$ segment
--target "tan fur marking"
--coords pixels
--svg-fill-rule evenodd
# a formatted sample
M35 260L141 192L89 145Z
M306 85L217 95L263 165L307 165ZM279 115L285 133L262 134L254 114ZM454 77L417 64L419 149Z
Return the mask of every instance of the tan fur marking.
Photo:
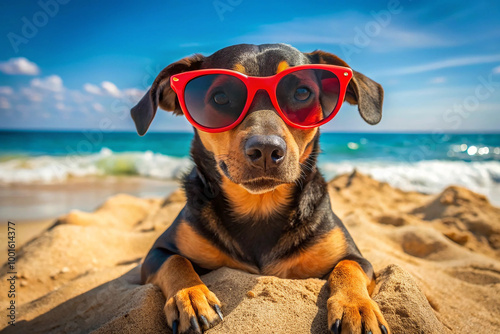
M204 146L207 150L212 152L216 156L225 155L229 153L229 148L231 144L234 144L235 131L233 130L217 133L210 133L202 131L198 131L198 134Z
M217 297L209 290L196 273L190 261L183 257L178 255L173 255L166 260L155 274L149 277L146 283L151 283L160 287L166 299L164 310L169 326L172 327L174 321L179 319L179 330L183 332L187 331L191 325L190 320L198 315L202 315L206 317L210 323L214 323L218 321L218 317L212 307L221 304Z
M311 143L312 144L306 147L306 148L299 159L300 163L304 163L310 155L313 149L313 144Z
M191 287L201 284L203 284L199 277L194 270L190 262L184 257L177 255L173 255L167 259L156 273L148 278L146 282L154 284L160 287L164 295L167 299L169 298L178 291L184 288ZM176 279L182 276L182 280Z
M287 62L283 60L284 61L281 61L278 65L277 69L276 74L281 72L286 69L290 67L288 63Z
M358 263L350 260L345 260L338 263L335 267L328 279L328 284L332 295L340 291L344 292L342 293L353 294L368 295L367 287L369 286L371 281Z
M262 194L252 194L239 185L232 182L225 177L223 177L222 188L228 198L234 212L238 216L256 216L256 218L269 216L271 214L287 204L291 199L293 188L292 184L284 184L280 185L273 190Z
M233 68L233 70L239 72L243 74L246 74L246 70L244 66L243 65L238 63L239 64L236 64Z
M381 312L377 303L370 298L370 291L373 287L375 281L367 276L361 267L357 262L350 260L343 260L338 263L330 275L327 282L330 292L330 296L327 302L328 316L328 324L329 329L337 319L342 319L342 329L348 332L360 332L363 323L366 331L380 332L379 326L384 325L390 334L389 327Z
M258 273L257 268L240 262L232 258L217 248L209 241L200 235L189 225L185 222L181 222L177 229L176 235L177 245L180 253L204 268L211 269L216 269L224 266L245 271L252 273Z
M321 277L328 273L336 262L345 256L346 246L346 242L343 234L341 230L337 228L327 233L320 241L304 250L298 252L300 253L284 260L278 260L277 262L265 267L263 271L264 274L276 276L282 278L290 278L301 279L313 277Z
M306 160L310 153L305 153L308 149L312 150L313 145L307 146L314 138L317 132L317 128L313 128L308 130L304 130L292 128L291 127L290 132L294 139L298 148L299 152L299 161L302 162Z
M302 151L305 147L301 148L301 144L303 140L302 138L306 133L296 132L295 133L294 129L289 126L283 126L282 135L286 143L287 147L287 154L294 158L295 163L299 158Z

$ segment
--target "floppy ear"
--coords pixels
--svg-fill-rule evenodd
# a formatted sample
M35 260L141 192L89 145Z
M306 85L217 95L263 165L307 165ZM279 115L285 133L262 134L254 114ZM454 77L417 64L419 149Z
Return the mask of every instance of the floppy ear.
M204 59L202 55L197 54L193 56L185 58L177 62L171 64L162 70L155 79L151 87L141 100L131 110L131 115L136 127L138 134L142 136L146 133L156 113L158 106L167 111L171 111L178 116L183 114L176 95L170 86L170 76L176 74L183 72L199 69Z
M382 113L382 109L384 92L382 86L359 72L353 70L353 77L348 86L345 100L352 105L357 104L359 112L363 119L368 123L374 125L381 121ZM338 65L340 66L351 67L341 59L333 54L318 50L311 53L307 53L306 55L312 63Z

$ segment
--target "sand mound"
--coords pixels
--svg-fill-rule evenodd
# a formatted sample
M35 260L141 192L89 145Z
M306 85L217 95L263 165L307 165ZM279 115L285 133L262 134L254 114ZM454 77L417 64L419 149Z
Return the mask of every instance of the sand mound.
M391 330L395 333L446 333L448 331L435 315L431 306L425 296L418 287L412 276L397 265L390 265L382 270L377 277L378 283L374 292L374 298L379 304L387 320L391 325Z
M468 248L468 249L480 252L484 254L500 258L500 209L495 207L491 206L487 198L481 195L474 193L467 189L459 187L449 187L429 202L424 205L413 210L412 213L421 218L430 222L446 236L455 242Z
M329 184L334 210L345 222L363 254L373 263L377 274L377 284L374 295L394 333L495 332L500 326L500 258L497 245L500 226L500 210L490 205L484 197L462 188L452 187L435 196L404 192L356 172L333 179ZM159 290L151 285L139 285L139 263L154 241L172 221L183 206L184 198L179 190L166 200L145 200L123 195L113 197L94 213L73 212L62 218L51 228L21 248L18 260L18 322L15 327L4 327L5 333L65 333L86 332L105 333L168 332L163 313L164 300ZM201 278L223 303L224 322L212 329L208 333L326 333L326 297L325 281L317 279L289 280L253 275L223 267ZM6 290L6 267L2 267L0 289ZM8 301L3 293L0 298L2 308Z

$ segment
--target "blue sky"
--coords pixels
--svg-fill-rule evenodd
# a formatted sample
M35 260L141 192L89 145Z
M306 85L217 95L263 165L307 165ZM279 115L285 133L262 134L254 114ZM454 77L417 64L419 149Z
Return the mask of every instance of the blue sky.
M114 1L42 0L1 2L0 48L0 129L79 129L135 130L128 111L142 95L162 68L183 57L196 53L210 54L225 46L241 43L288 43L305 52L321 49L337 54L354 68L382 84L386 94L382 123L370 127L361 120L355 107L345 105L334 120L323 127L325 131L426 132L499 132L500 126L500 3L489 1L331 1L292 1L283 2L236 0L204 1L165 1L134 2ZM189 130L191 126L182 118L160 111L150 130Z

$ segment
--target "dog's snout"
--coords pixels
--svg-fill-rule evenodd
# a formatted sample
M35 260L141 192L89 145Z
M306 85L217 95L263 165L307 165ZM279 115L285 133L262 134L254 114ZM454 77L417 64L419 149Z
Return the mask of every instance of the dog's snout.
M253 166L266 170L267 169L278 165L282 163L286 154L286 143L283 138L275 135L256 135L251 137L246 141L244 149L247 158Z

